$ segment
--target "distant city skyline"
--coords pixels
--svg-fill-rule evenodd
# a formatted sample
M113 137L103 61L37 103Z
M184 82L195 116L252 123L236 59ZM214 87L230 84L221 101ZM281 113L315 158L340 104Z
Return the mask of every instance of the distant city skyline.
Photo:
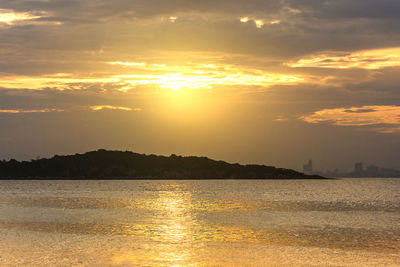
M307 163L303 164L303 172L307 174L317 174L329 176L334 177L400 177L400 170L396 169L382 167L374 165L368 165L364 166L363 162L358 162L354 163L354 168L351 170L342 170L338 168L332 169L313 169L313 161L310 159Z

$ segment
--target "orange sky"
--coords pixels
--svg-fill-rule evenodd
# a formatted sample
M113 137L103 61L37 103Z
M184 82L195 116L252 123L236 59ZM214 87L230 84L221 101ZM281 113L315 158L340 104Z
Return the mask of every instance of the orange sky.
M318 2L289 0L281 1L236 0L198 1L130 1L118 0L56 1L0 0L0 72L0 120L2 127L0 134L0 158L30 159L39 156L80 152L100 148L132 150L140 153L202 155L233 162L266 164L298 169L311 157L318 169L335 168L350 169L356 161L400 169L396 154L400 146L400 88L400 44L399 40L400 6L396 1L332 0Z

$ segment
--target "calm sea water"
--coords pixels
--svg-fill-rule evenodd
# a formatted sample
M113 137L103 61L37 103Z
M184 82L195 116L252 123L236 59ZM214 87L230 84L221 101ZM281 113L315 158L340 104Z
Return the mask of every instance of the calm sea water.
M340 180L299 180L295 181L275 180L155 181L0 181L0 265L24 266L400 266L400 179L344 179Z

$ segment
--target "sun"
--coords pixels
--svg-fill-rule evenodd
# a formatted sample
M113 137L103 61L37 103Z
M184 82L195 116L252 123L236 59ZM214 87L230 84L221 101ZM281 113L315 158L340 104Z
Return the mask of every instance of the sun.
M169 88L173 90L177 91L184 87L185 87L186 83L183 81L175 81L171 80L173 81L166 81L160 86L163 88Z
M201 88L211 88L210 79L208 79L204 77L198 77L191 75L186 75L179 73L176 74L163 76L159 76L158 83L159 83L161 88L166 88L171 89L175 91L177 91L184 88L196 89Z

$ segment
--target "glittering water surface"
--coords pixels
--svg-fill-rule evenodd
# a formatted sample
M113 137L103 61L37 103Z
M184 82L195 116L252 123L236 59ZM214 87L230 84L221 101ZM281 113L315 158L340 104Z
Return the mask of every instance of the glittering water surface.
M0 181L0 265L51 266L400 266L400 179L344 179L340 180L276 180L150 181Z

